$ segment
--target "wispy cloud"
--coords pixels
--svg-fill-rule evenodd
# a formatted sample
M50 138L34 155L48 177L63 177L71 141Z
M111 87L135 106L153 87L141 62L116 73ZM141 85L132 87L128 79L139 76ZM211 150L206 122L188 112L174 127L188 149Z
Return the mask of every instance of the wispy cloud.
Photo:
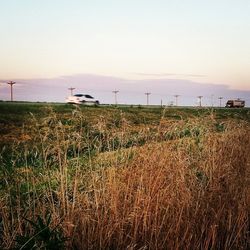
M157 77L199 77L197 78L202 77L206 77L206 75L196 74L186 74L170 73L135 73L133 74L142 76Z

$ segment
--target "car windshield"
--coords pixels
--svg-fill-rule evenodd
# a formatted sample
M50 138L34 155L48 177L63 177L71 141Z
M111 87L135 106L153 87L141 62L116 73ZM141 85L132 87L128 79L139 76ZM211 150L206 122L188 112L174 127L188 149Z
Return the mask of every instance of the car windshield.
M86 98L95 99L93 97L89 95L85 95Z
M78 97L83 97L91 99L95 99L90 95L86 94L87 95L81 94L76 94L73 96Z

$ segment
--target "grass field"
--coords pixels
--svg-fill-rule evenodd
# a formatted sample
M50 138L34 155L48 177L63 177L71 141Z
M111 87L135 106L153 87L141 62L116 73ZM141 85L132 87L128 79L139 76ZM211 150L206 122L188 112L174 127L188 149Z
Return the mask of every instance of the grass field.
M249 237L250 191L250 109L200 108L163 108L128 106L113 107L109 106L89 107L60 104L24 103L7 103L1 102L0 110L0 249L194 249L248 249L250 245Z

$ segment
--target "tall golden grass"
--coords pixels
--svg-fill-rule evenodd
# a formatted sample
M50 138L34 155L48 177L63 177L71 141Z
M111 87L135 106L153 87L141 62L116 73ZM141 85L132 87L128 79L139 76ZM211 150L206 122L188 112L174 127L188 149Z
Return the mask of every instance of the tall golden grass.
M122 117L118 128L112 127L105 118L91 127L97 129L98 133L91 137L81 114L74 114L77 127L66 126L55 116L45 119L43 124L35 122L29 130L31 134L26 138L32 138L33 142L27 141L31 148L22 145L24 152L21 156L28 159L24 166L2 172L2 185L0 210L2 233L1 248L10 249L16 246L17 235L32 235L32 228L26 219L34 221L37 214L45 219L48 210L52 217L51 228L60 227L68 239L64 246L68 249L245 249L249 248L250 176L250 138L249 123L228 121L222 133L215 130L213 118L206 119L202 118L175 122L162 118L161 122L155 126L139 127L136 135L133 127ZM37 154L42 166L35 168L28 164L29 153ZM144 145L133 143L131 147L124 146L132 135L144 138ZM81 156L83 150L88 153ZM120 139L117 143L117 135Z

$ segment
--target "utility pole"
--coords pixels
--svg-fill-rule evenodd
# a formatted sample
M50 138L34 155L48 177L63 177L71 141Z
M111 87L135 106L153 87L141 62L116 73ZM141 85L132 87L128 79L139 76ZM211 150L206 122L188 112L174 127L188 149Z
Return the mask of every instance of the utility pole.
M198 96L199 100L199 107L201 107L202 106L201 101L201 100L203 96Z
M11 103L13 100L13 85L17 82L11 81L7 82L7 84L9 84L11 88Z
M214 94L212 94L211 97L211 107L215 106L214 105Z
M115 91L111 91L114 93L115 97L115 105L117 105L117 93L120 91L116 90L113 90Z
M176 99L176 106L178 106L178 97L181 95L174 95L174 96Z
M220 107L222 107L222 101L223 97L219 97L218 99L220 100Z
M73 96L73 90L76 88L71 87L67 89L70 90L71 96Z
M147 97L147 107L149 104L149 95L152 93L146 92L145 94Z

